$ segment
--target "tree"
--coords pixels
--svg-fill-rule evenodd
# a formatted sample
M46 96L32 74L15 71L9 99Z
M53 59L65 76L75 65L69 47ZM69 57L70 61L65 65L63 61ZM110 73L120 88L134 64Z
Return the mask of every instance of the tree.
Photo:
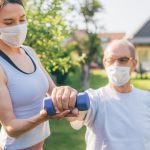
M81 60L82 60L80 64L81 64L81 78L83 85L84 89L86 89L89 87L89 83L88 82L89 76L90 66L93 61L96 62L101 62L101 58L102 54L101 49L100 38L98 38L97 33L101 32L102 26L103 25L99 24L99 19L97 18L98 14L102 11L102 6L98 0L81 0L83 1L78 0L73 3L69 3L69 1L66 1L66 6L68 6L69 10L69 15L72 15L72 18L67 16L65 16L72 19L70 19L67 20L70 26L75 25L77 30L78 30L80 25L84 26L83 27L82 33L84 34L84 38L80 38L80 34L79 36L77 31L73 34L73 38L76 43L75 42L74 46L77 52L80 57L84 58L84 62L82 58Z
M25 2L26 6L26 10L28 19L28 33L27 37L26 44L29 45L35 49L42 63L48 72L55 76L56 80L59 84L63 82L65 79L69 71L72 71L75 66L75 64L72 59L70 53L72 52L67 50L63 47L63 41L68 37L70 32L67 28L68 27L64 24L61 14L60 16L60 12L62 9L61 5L62 1L63 0L46 0L48 1L42 0L35 0L31 1L27 0Z

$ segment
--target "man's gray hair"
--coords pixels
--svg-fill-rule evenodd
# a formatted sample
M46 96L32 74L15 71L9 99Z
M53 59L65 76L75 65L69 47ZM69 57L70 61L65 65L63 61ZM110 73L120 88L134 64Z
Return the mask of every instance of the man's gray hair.
M107 48L116 43L118 43L122 45L127 47L129 49L131 56L131 57L135 58L136 56L136 51L135 47L130 41L126 40L122 39L124 40L114 40L108 44L108 45L105 51L107 51Z

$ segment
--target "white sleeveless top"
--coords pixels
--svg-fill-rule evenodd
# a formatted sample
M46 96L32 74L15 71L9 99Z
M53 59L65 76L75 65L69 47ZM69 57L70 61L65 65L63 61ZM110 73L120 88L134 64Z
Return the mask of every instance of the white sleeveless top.
M32 61L35 67L35 71L31 73L27 73L23 72L22 71L17 69L13 66L10 63L0 56L0 64L3 68L7 76L8 84L8 89L11 97L13 109L15 115L17 119L26 119L34 116L38 114L42 108L42 103L47 91L48 91L49 85L48 81L45 75L40 67L38 60L33 56L33 52L27 47L23 46L22 48L23 48ZM48 121L39 125L33 129L20 136L17 138L13 138L9 136L8 136L3 127L1 128L0 135L0 147L1 147L5 150L15 150L27 148L37 144L42 141L50 135L49 123Z

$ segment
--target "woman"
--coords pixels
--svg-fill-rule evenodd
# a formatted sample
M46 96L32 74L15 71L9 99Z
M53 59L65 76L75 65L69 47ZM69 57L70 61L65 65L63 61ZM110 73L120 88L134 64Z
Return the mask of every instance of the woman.
M27 29L27 24L26 17L22 1L20 0L6 0L2 2L2 0L0 2L0 121L2 126L0 134L0 150L16 150L20 149L27 150L42 150L42 148L44 141L50 134L48 123L47 119L58 119L63 117L67 115L70 111L66 110L52 117L47 117L46 111L42 110L42 101L46 94L47 93L60 100L65 94L66 100L64 104L65 106L67 102L67 107L73 105L68 103L68 97L75 99L76 92L74 89L67 87L56 88L52 94L52 90L54 89L55 85L47 73L42 66L36 55L30 47L25 46L21 46L24 41L26 37Z

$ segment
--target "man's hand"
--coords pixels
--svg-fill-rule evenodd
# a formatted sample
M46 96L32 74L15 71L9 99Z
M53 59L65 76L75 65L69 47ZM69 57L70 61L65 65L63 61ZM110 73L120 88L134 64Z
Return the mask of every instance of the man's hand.
M51 97L53 101L54 107L55 105L56 112L62 112L66 110L70 110L75 116L76 114L77 116L78 112L75 108L75 107L77 92L76 90L68 86L63 86L59 87L55 87L52 92Z

